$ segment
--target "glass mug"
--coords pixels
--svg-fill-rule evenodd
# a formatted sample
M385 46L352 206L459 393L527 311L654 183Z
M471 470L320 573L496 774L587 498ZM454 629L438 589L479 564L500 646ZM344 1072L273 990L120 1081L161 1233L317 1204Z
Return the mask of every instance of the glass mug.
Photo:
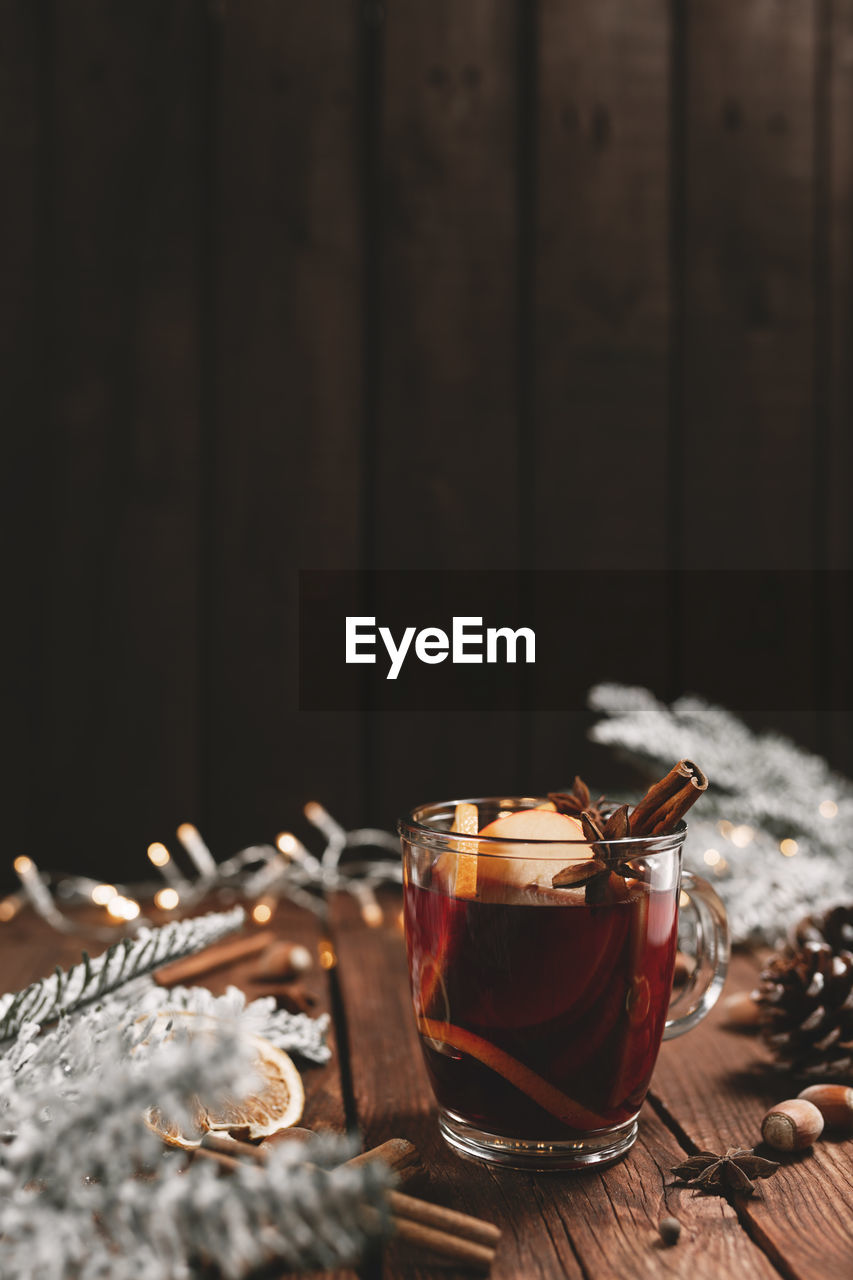
M588 892L585 883L553 889L554 874L589 859L589 846L583 841L527 840L458 835L451 831L457 801L422 805L399 823L404 865L404 917L411 990L426 1067L439 1108L439 1125L446 1142L460 1154L510 1167L539 1171L577 1168L617 1159L632 1146L661 1041L683 1034L701 1020L717 1000L725 978L730 946L723 904L708 883L681 868L685 823L672 834L606 842L620 867L603 892ZM694 913L695 965L686 987L671 1004L680 905ZM498 816L541 803L533 797L475 799L481 828Z

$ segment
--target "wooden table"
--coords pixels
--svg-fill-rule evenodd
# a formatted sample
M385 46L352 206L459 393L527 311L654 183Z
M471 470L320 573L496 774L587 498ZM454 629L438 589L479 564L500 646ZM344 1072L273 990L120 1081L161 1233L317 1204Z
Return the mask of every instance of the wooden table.
M327 936L336 951L337 965L326 972L316 965L304 984L332 1015L333 1058L327 1066L305 1069L307 1104L302 1124L312 1128L358 1128L369 1147L395 1135L415 1142L431 1173L414 1188L418 1194L498 1222L504 1233L492 1271L494 1279L568 1276L580 1280L672 1276L716 1280L726 1277L766 1280L782 1275L800 1280L840 1280L853 1275L853 1140L824 1139L812 1152L789 1159L752 1199L705 1197L671 1185L670 1168L696 1147L718 1151L758 1143L760 1119L769 1105L789 1095L789 1087L764 1068L767 1053L755 1039L725 1029L718 1011L688 1036L664 1045L642 1115L638 1142L625 1160L602 1172L540 1176L481 1167L452 1155L438 1136L434 1108L418 1046L407 986L399 897L391 892L383 900L385 920L381 927L367 928L349 897L334 902ZM0 928L0 972L3 989L12 989L75 959L86 939L60 937L27 913ZM381 1261L363 1267L362 1276L432 1280L458 1273L392 1242ZM316 950L323 934L310 914L282 904L272 922L280 936L304 942ZM252 978L253 960L209 975L205 984L218 991L233 981L255 996L263 990ZM749 957L735 957L728 989L748 989L754 982L756 963ZM657 1224L667 1213L676 1216L684 1227L678 1245L666 1249L658 1239Z

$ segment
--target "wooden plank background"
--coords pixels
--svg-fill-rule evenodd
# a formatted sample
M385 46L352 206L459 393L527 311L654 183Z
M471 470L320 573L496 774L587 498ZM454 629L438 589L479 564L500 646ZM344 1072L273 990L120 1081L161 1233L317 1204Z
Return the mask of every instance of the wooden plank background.
M429 794L540 788L582 768L609 782L607 757L584 741L586 718L503 709L481 717L299 714L296 703L296 572L301 568L851 568L851 415L853 10L847 0L574 0L277 4L272 0L2 1L0 55L3 281L0 321L6 437L4 690L8 855L131 877L150 842L192 817L219 854L296 825L302 803L317 797L344 820L390 824L406 805ZM806 606L810 626L783 651L814 673L815 705L849 702L853 602L822 593ZM764 717L853 772L850 715L767 710ZM694 603L673 600L671 654L679 655ZM607 519L594 486L607 471ZM688 681L674 661L673 691Z

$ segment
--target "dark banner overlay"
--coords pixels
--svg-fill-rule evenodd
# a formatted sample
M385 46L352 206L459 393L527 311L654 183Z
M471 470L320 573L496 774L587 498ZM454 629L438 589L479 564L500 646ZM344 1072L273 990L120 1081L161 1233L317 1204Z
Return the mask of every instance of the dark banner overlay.
M354 710L444 711L513 708L566 711L583 709L590 685L607 680L646 686L665 699L692 692L736 710L849 710L853 704L850 655L853 574L839 571L572 572L568 571L305 571L300 574L300 709L309 711Z

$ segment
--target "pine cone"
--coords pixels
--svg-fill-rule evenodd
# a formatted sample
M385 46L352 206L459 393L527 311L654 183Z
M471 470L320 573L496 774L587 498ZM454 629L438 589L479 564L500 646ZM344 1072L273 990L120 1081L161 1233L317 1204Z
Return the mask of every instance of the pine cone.
M759 1005L764 1035L774 1051L781 1067L805 1079L853 1083L853 906L835 908L821 915L804 917L792 930L790 943L784 952L774 957L763 972L755 997Z

